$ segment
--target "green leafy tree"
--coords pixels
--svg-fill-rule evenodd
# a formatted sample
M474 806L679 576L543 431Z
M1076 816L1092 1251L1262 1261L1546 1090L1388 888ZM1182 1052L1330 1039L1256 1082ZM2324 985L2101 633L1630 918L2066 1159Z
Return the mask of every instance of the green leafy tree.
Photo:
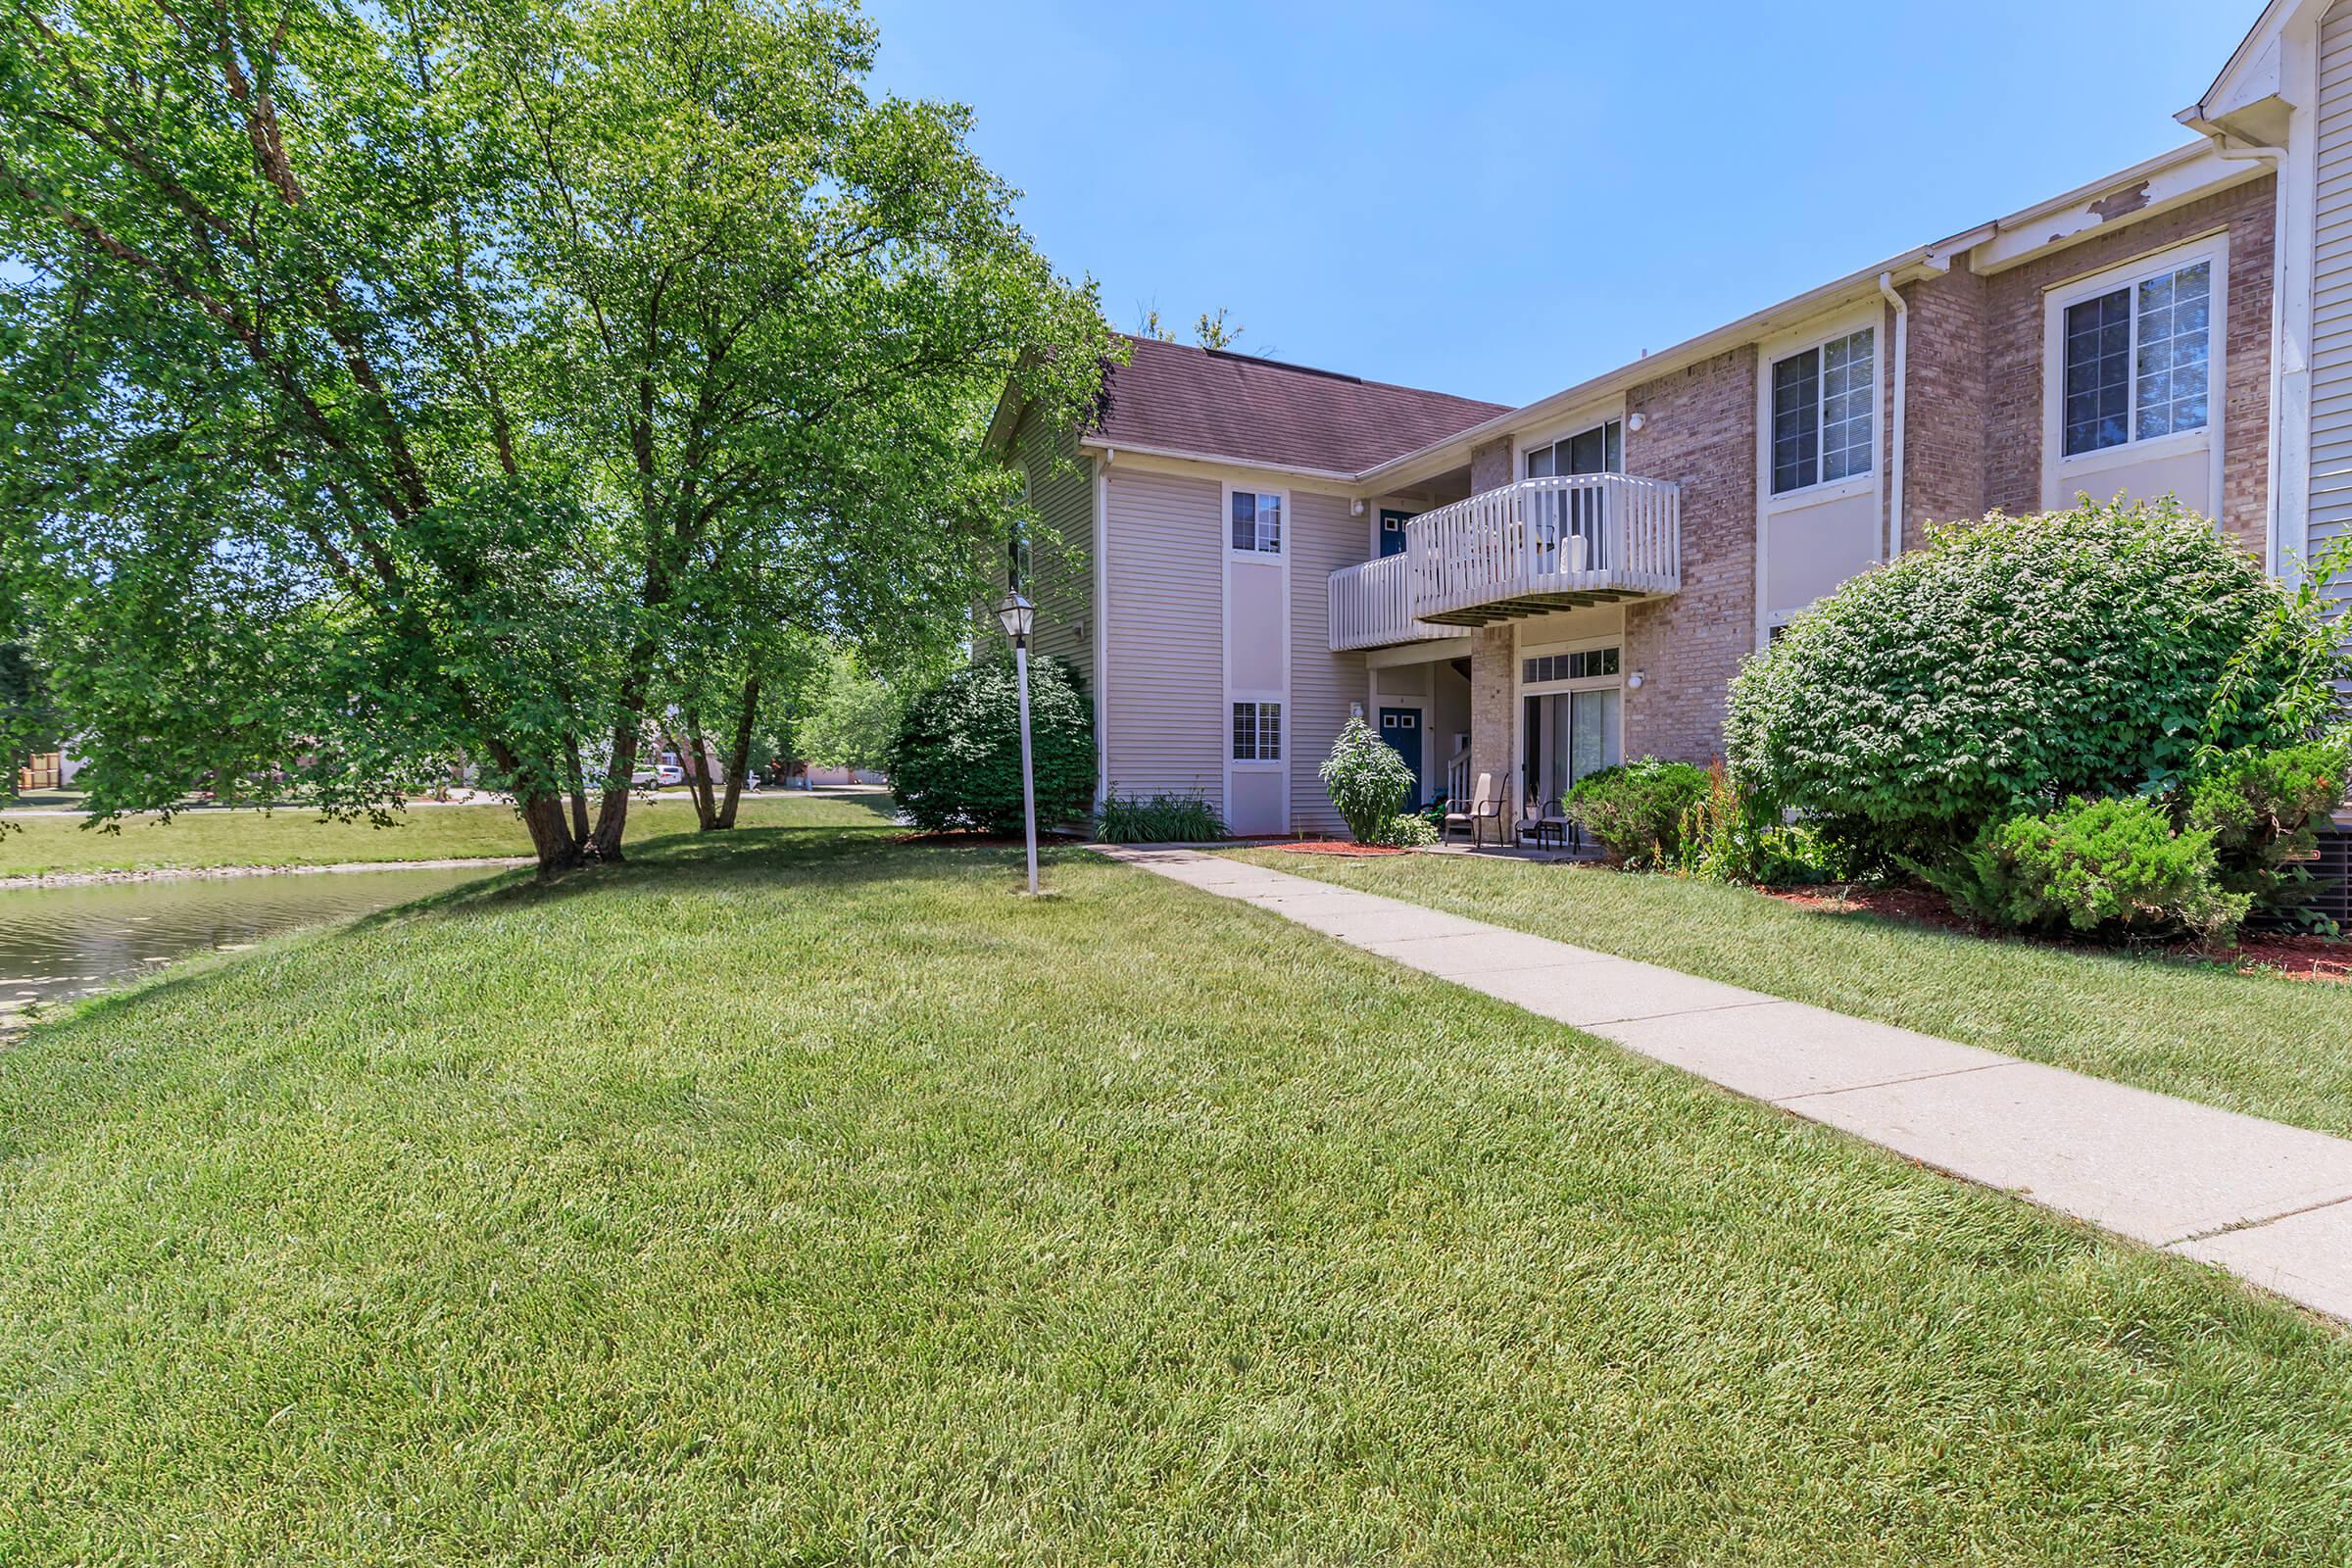
M800 728L802 756L822 766L868 770L883 767L899 728L903 705L898 691L888 681L866 671L852 652L836 651L815 682Z
M1088 406L1107 342L1092 291L1057 279L1012 217L1013 194L970 154L965 110L865 94L875 34L844 6L727 0L526 0L510 6L383 8L327 0L201 8L60 0L0 17L0 250L24 275L0 292L0 522L38 564L25 584L60 646L58 700L84 735L94 806L107 812L171 806L200 782L231 798L296 780L329 811L374 810L463 756L514 795L544 867L618 857L639 739L687 686L717 677L758 719L754 613L815 635L960 615L1017 485L980 451L979 427L1005 379L1054 417Z

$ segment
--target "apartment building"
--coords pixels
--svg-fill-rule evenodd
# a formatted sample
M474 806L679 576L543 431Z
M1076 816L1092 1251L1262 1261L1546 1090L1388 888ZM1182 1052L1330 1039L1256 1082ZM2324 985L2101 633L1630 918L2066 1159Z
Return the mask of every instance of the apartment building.
M1919 544L1934 521L2068 505L2078 496L2177 496L2284 577L2352 525L2352 5L2278 0L2181 122L2197 139L2105 179L1863 268L1688 341L1516 409L1232 354L1137 339L1085 429L1045 428L1008 394L990 435L1026 473L1042 536L1031 549L1040 646L1078 669L1096 706L1103 791L1200 793L1244 836L1340 828L1315 772L1342 723L1359 711L1416 767L1425 797L1463 792L1482 773L1502 783L1507 810L1561 795L1582 774L1638 754L1704 760L1718 753L1727 687L1742 659L1843 580Z

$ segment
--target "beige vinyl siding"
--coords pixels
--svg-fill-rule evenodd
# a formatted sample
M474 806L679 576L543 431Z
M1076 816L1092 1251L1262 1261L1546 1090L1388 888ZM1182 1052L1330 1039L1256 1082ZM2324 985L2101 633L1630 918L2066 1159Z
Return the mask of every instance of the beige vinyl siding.
M2338 4L2321 24L2317 83L2317 169L2314 219L2307 559L2314 559L2352 532L2352 4Z
M1350 514L1348 500L1340 496L1299 491L1293 494L1291 575L1292 612L1290 761L1292 826L1300 831L1345 831L1345 826L1317 774L1349 711L1350 704L1364 702L1368 684L1361 654L1333 654L1329 649L1327 579L1330 571L1361 562L1367 554L1368 529L1364 518Z
M1038 605L1034 645L1039 653L1058 660L1077 672L1091 701L1098 701L1096 650L1100 642L1098 613L1093 604L1094 504L1093 459L1079 456L1075 430L1065 427L1057 430L1033 418L1024 423L1014 443L1015 460L1028 479L1030 503L1039 516L1031 537L1029 597Z
M1106 599L1114 609L1107 655L1105 767L1107 785L1121 796L1194 792L1223 811L1223 780L1229 741L1223 663L1222 606L1225 548L1220 515L1222 490L1215 481L1128 468L1114 464L1105 476Z

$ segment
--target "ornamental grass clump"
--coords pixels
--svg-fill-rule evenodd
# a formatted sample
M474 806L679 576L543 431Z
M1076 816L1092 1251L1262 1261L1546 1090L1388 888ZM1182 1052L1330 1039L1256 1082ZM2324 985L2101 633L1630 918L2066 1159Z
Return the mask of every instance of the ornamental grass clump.
M1107 793L1097 820L1097 839L1108 843L1196 843L1222 839L1226 828L1214 808L1199 795L1156 794L1147 799L1121 796Z

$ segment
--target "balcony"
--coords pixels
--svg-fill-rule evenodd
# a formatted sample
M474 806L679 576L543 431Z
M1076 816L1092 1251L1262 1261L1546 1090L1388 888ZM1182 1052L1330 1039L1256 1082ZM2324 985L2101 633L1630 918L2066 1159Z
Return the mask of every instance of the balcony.
M1679 486L1669 482L1613 473L1525 479L1422 514L1408 523L1404 553L1334 571L1328 581L1330 645L1334 651L1379 647L1458 634L1458 629L1588 605L1676 593L1681 583Z

